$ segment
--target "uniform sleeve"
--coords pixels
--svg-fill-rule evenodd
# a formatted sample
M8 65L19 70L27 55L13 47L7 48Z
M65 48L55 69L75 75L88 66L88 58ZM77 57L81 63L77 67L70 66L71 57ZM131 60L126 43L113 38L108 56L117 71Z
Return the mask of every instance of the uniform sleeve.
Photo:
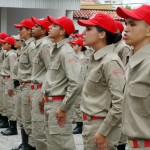
M62 55L61 60L62 65L64 70L65 70L66 76L68 80L68 84L66 94L64 99L60 107L62 111L68 111L72 106L75 101L78 94L80 90L79 82L78 81L80 70L80 64L79 60L76 59L73 53L69 52L67 53Z
M29 49L28 54L29 60L31 64L32 67L33 63L32 62L35 55L36 49L35 47L31 47L33 48Z
M14 77L13 74L13 70L15 62L17 58L17 55L15 53L9 56L9 58L10 72L10 76L9 89L13 89L14 88L13 81Z
M117 61L111 61L105 64L104 63L103 69L105 78L108 85L109 90L111 94L111 98L112 100L111 104L111 108L110 108L106 117L101 125L98 130L99 133L105 136L107 136L112 128L121 121L122 108L123 92L123 88L125 83L124 70L120 66Z
M18 71L18 67L19 65L18 60L16 60L13 67L13 73L12 71L13 75L13 79L17 79Z
M49 87L49 85L47 79L49 75L49 71L51 70L47 70L45 77L45 80L44 80L42 85L41 92L45 94L45 92Z
M50 48L46 45L44 45L41 52L41 55L40 55L43 61L46 68L47 71L49 66L50 60Z
M129 47L130 46L125 46L122 50L118 52L118 54L124 65L126 65L128 62L128 58L127 58L131 50Z
M4 59L4 50L0 50L0 63L2 63Z

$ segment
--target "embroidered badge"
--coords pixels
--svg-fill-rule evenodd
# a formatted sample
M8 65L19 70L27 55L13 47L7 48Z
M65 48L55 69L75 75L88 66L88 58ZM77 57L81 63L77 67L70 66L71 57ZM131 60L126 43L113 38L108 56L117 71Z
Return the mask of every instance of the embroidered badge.
M119 74L124 75L124 71L120 69L117 69L113 70L113 72L114 76L115 75Z
M69 62L76 62L77 64L78 60L75 58L70 58L66 61Z

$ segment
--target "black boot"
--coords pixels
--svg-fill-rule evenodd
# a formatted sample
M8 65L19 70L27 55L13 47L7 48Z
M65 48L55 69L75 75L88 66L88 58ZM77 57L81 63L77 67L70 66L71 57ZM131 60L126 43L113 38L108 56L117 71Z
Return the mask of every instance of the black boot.
M17 147L10 150L17 150L21 149L23 145L23 141L24 131L23 127L21 125L21 135L22 143Z
M28 146L28 150L36 150L36 148L29 145Z
M8 128L9 126L8 117L6 116L2 116L2 118L0 124L0 128Z
M22 146L22 142L18 147L11 149L12 150L20 150Z
M21 131L22 145L20 149L18 150L29 150L28 145L28 136L23 128L22 127Z
M18 134L17 129L17 122L15 121L8 121L10 122L10 126L8 130L7 128L6 130L1 132L1 134L5 135L4 136L17 135Z
M0 113L0 122L2 122L2 119L3 117Z
M125 150L126 148L126 144L122 144L117 146L117 150Z
M77 122L77 125L73 131L73 134L81 134L82 132L83 123L81 122Z

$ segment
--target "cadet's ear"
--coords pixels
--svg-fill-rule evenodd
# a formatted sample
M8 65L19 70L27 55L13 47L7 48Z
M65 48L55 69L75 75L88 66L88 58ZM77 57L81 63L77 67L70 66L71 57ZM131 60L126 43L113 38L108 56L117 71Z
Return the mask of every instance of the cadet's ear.
M44 28L42 31L43 36L44 34L45 36L47 32Z
M104 39L106 35L107 34L103 31L104 32L99 32L99 39Z
M149 37L150 37L150 24L147 28L147 32L146 36Z
M62 29L61 28L60 35L65 35L65 31L66 30Z

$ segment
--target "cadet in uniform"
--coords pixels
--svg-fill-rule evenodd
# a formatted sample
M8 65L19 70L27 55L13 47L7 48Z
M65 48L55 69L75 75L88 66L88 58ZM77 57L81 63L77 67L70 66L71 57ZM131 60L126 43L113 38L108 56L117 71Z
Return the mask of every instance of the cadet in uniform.
M123 37L117 44L116 42L116 46L114 52L117 53L120 58L125 66L126 66L127 62L128 64L128 59L131 51L131 47L127 45L123 39ZM122 34L122 33L124 29L124 28L121 22L119 21L115 21L117 26L117 33Z
M13 37L8 37L4 40L0 40L0 41L4 43L3 48L6 51L2 65L1 72L1 74L3 77L4 90L3 97L3 104L6 115L8 117L9 121L9 128L4 131L1 132L2 134L7 136L10 135L14 135L18 134L17 129L17 125L15 111L15 103L13 97L13 72L12 74L13 67L17 57L16 54L13 49L15 41Z
M79 82L81 86L82 88L83 86L83 85L85 77L87 70L87 60L83 52L87 49L83 46L83 40L79 38L79 39L70 41L70 43L76 54L81 64L81 70L79 78ZM80 109L81 96L81 92L77 97L77 98L73 106L73 110L74 112L73 117L73 121L77 124L73 131L73 134L81 134L82 132L82 128L83 124L82 119L82 113Z
M118 54L118 55L122 61L124 65L125 67L128 62L130 53L131 52L131 48L127 45L123 39L123 37L119 42L115 44L116 46L114 52ZM121 136L118 147L116 148L119 150L125 150L126 145L127 141L127 139L125 135L121 134ZM117 33L122 34L122 33L124 29L124 27L120 21L115 21L117 26Z
M33 63L31 79L32 82L31 89L33 92L31 96L31 104L32 108L31 112L32 122L32 132L36 150L47 150L46 134L45 131L44 114L41 113L39 107L39 101L42 97L41 90L42 85L45 79L45 76L49 66L50 55L50 51L52 48L52 43L47 35L48 35L48 31L49 29L48 27L52 24L46 19L48 18L38 19L34 18L36 17L32 17L32 19L35 24L35 25L32 29L32 36L35 37L36 41L36 53L32 63Z
M126 84L124 92L124 97L122 115L122 131L128 138L129 148L133 150L149 150L150 148L150 92L150 5L143 4L143 5L139 7L132 10L128 10L123 8L117 7L117 14L121 17L126 19L126 27L124 31L124 39L127 45L133 46L133 55L129 58L129 62L126 69Z
M33 58L35 54L36 49L35 48L35 40L31 35L31 30L34 25L33 21L30 18L28 19L29 18L25 19L18 24L14 24L15 27L18 28L18 32L20 36L21 39L25 41L24 43L24 47L22 49L22 53L19 59L18 68L18 74L17 78L20 82L21 90L21 106L22 122L23 126L22 131L22 140L23 147L22 145L21 150L27 149L32 150L34 150L34 144L32 136L31 117L31 109L29 105L29 96L31 91L30 86L31 86L31 82L32 64ZM29 138L29 142L28 140Z
M122 38L116 34L116 29L117 31L116 25L114 19L107 15L103 14L95 14L88 20L79 20L78 23L79 25L86 26L86 30L83 33L83 41L84 45L91 46L94 50L94 52L90 59L90 63L85 81L83 86L81 102L81 110L83 113L83 134L84 150L117 150L117 145L119 141L121 133L120 127L122 107L123 93L123 89L125 81L124 76L124 69L123 64L120 59L116 53L114 53L114 49L115 45L111 43L116 43Z
M69 42L69 37L75 30L73 22L71 19L64 16L56 19L49 16L48 19L52 24L49 28L49 37L53 40L55 44L50 57L50 64L48 72L47 70L45 81L42 87L42 90L45 94L45 98L41 99L40 104L41 112L44 99L46 102L44 107L46 123L46 130L48 146L48 150L60 150L64 149L69 150L75 150L75 144L73 139L72 128L72 112L71 108L79 92L79 88L78 77L80 70L80 64L78 60L74 51L68 42Z
M0 74L0 128L8 128L9 124L8 126L8 119L6 115L5 113L4 115L3 106L3 94L2 93L3 89L3 85L2 80L3 82L3 78ZM2 45L3 47L3 43L1 41L0 44L0 72L1 70L2 63L4 59L4 51ZM0 35L0 40L2 40L6 39L9 35L3 32L1 32Z
M14 36L12 37L15 39L15 43L14 47L18 50L16 50L17 58L14 64L13 68L13 72L14 82L13 80L14 86L14 92L15 108L15 113L17 120L18 123L21 129L21 134L23 134L23 132L22 128L23 128L22 124L21 109L21 89L19 85L20 85L20 84L17 78L18 74L18 65L19 59L21 55L22 51L22 47L23 41L21 40L19 35ZM22 143L18 146L20 147L14 148L11 150L17 150L22 147Z

